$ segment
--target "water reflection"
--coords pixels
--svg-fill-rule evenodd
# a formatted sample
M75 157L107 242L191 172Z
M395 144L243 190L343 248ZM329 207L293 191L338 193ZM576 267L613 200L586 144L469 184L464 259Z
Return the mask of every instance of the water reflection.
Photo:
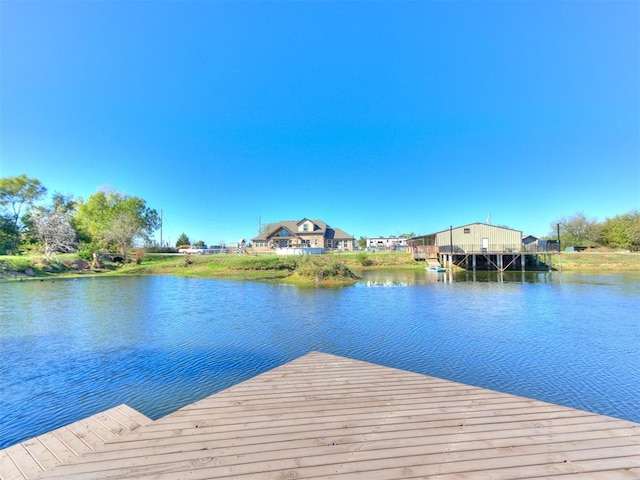
M547 272L516 272L510 271L506 272L488 271L457 271L453 272L449 270L442 272L430 271L426 270L401 270L373 271L365 272L362 276L362 281L357 284L358 287L403 287L435 283L474 282L499 283L553 283L561 280L562 276Z
M404 287L436 283L513 283L528 284L551 283L563 283L597 285L616 285L627 286L638 294L637 286L640 281L640 273L634 272L611 274L591 273L529 272L507 271L503 272L493 271L470 271L462 270L438 272L426 270L407 270L366 271L362 275L362 281L358 283L356 287Z
M260 283L163 277L85 279L74 282L27 282L2 284L0 294L0 448L124 402L154 418L314 350L341 355L639 421L640 349L640 318L629 313L640 310L639 275L614 275L502 272L430 272L422 269L366 272L354 289L300 289Z

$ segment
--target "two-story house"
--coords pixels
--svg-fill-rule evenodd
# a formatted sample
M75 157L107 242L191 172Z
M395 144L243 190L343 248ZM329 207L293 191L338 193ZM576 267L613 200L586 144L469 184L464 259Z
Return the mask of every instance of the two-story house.
M354 250L355 242L353 237L340 229L331 227L321 220L313 220L305 218L298 221L283 221L270 224L266 230L252 240L253 248L257 251L274 251L279 248L310 248L328 250L339 250L350 251Z

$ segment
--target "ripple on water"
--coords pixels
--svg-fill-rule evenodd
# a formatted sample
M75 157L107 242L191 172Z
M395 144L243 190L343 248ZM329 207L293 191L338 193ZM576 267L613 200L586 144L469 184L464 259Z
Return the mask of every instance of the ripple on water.
M125 402L153 419L314 350L328 352L633 420L640 421L640 352L640 323L627 313L640 310L639 296L629 294L630 285L578 283L490 282L444 282L420 272L408 272L404 278L377 276L354 287L337 290L284 288L258 283L155 277L87 280L43 285L9 285L0 291L0 448Z

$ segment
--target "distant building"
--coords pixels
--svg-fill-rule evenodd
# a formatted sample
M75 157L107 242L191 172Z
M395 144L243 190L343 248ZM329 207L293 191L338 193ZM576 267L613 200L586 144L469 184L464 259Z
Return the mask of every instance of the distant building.
M338 228L331 227L323 221L304 218L298 221L281 221L270 225L267 230L252 239L253 248L257 251L274 251L287 248L313 248L315 253L321 253L327 250L334 250L353 251L355 246L355 238Z
M451 268L455 265L470 270L518 270L550 268L550 255L558 251L557 242L542 240L530 235L523 237L522 232L510 228L481 223L473 223L458 227L454 227L434 233L411 238L407 242L415 260L425 260L431 266L447 266ZM541 255L544 259L541 263Z
M556 240L548 240L540 239L532 235L525 235L522 239L523 250L527 252L555 252L559 251L559 242Z
M519 252L522 247L522 231L481 223L473 223L464 226L454 227L431 234L415 237L409 240L410 247L423 246L437 247L438 253L476 253L499 252Z
M407 244L407 238L391 237L375 237L371 238L367 237L366 240L366 248L370 250L383 251L399 251L397 250L405 251Z

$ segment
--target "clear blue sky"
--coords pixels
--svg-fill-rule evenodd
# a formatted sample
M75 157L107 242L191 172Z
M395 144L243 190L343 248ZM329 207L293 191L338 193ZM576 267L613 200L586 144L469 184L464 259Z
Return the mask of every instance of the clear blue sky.
M164 215L164 240L174 243L181 232L210 244L256 236L259 223L316 217L357 237L431 232L491 218L491 222L538 235L548 234L552 220L581 211L600 220L640 208L640 2L636 1L180 1L62 1L0 0L0 177L24 174L40 179L49 190L87 198L104 185L145 200Z

